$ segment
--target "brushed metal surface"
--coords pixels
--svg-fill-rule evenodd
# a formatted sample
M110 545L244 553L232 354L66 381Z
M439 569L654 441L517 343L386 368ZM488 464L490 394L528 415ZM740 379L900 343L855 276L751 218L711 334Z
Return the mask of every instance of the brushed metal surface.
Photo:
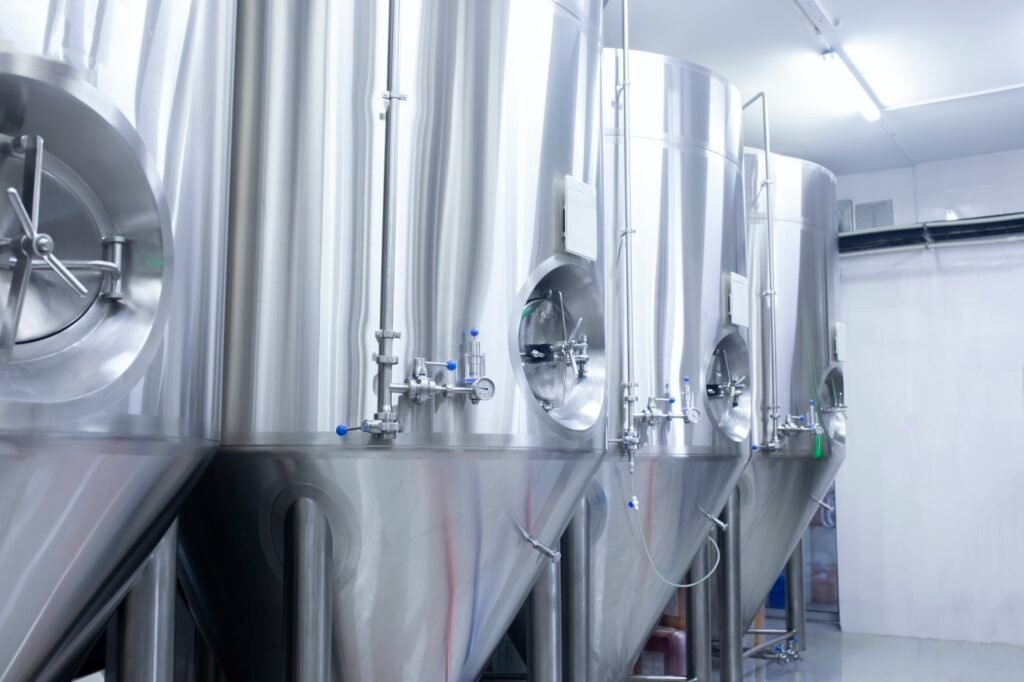
M523 538L521 528L549 547L556 543L598 461L592 453L535 448L516 450L500 445L454 448L404 440L395 445L340 448L334 445L225 448L216 457L180 516L185 550L181 570L189 589L189 601L230 678L258 681L284 679L283 516L298 497L314 498L327 512L334 542L332 679L379 680L474 680L548 561Z
M632 495L627 463L619 451L609 452L588 492L591 520L591 595L590 680L619 681L626 676L674 590L655 576L640 546L638 531L641 525L658 569L678 583L712 528L702 510L714 515L722 508L746 461L749 444L743 436L734 440L712 419L710 400L705 397L705 379L717 342L730 331L745 339L747 330L729 325L724 312L722 277L726 273L746 274L747 264L740 144L741 101L735 88L716 75L701 68L658 55L632 51L630 68L634 108L632 162L633 181L636 374L641 408L648 397L681 394L684 376L690 377L702 417L700 423L684 425L681 420L653 427L638 457L635 484L639 513L626 507ZM620 52L606 49L604 70L605 116L605 213L621 229L621 138L614 98ZM609 395L619 395L624 360L609 369ZM614 299L611 327L621 328L621 296ZM747 432L750 418L749 395L737 415ZM610 344L612 357L617 357L617 335ZM621 418L610 421L618 429Z
M183 572L201 626L230 676L247 680L278 680L283 674L281 571L275 543L280 530L279 500L306 493L329 508L335 556L332 663L335 680L473 680L547 561L526 538L554 547L604 452L603 265L562 253L563 180L567 174L599 188L601 0L430 0L402 4L399 130L394 325L397 331L395 381L407 376L414 357L458 360L465 332L476 326L496 396L475 406L458 397L415 406L403 397L395 401L405 431L390 445L369 442L366 434L334 435L339 422L354 426L372 414L380 272L387 2L240 2L236 83L224 435L225 444L182 516ZM587 400L573 417L554 419L532 394L523 370L518 338L521 315L534 286L562 264L576 269L599 304L582 326L591 343Z
M0 594L0 680L51 679L100 628L111 603L172 521L175 502L207 459L219 434L221 331L226 223L233 3L208 0L178 2L68 3L0 3L0 72L25 74L43 85L68 92L94 113L86 120L52 121L49 150L57 154L66 139L76 136L85 147L93 126L112 126L128 153L143 170L155 194L123 186L110 192L126 204L157 201L166 220L164 259L136 269L135 287L110 325L83 328L78 321L59 334L16 348L13 362L3 369L6 400L0 401L0 582L7 586ZM24 382L17 374L26 357L43 357L74 342L73 360ZM101 155L83 178L97 189L116 180ZM137 311L159 298L152 327L131 325ZM82 386L102 385L104 390L82 396ZM126 339L140 339L132 353L124 352ZM31 113L26 120L47 120L44 111ZM5 134L19 132L4 117ZM26 387L25 395L12 396L14 385ZM48 220L44 185L42 221Z
M531 285L553 266L570 262L590 271L599 289L603 278L597 267L561 253L562 181L567 173L596 186L600 153L599 68L600 36L551 0L476 3L439 1L404 5L401 30L402 88L397 231L395 325L398 332L396 380L405 379L414 356L458 360L465 330L478 327L490 377L498 385L495 399L474 406L463 400L442 400L423 408L396 401L406 433L505 434L603 447L603 428L564 429L530 399L519 357L517 324ZM268 3L241 6L240 33L261 37L240 43L235 114L234 182L224 430L226 443L250 442L272 433L309 434L332 432L339 422L355 426L374 412L373 384L379 290L383 133L383 55L388 3ZM585 319L583 330L595 340L603 337L603 324ZM589 383L603 388L604 373L594 361ZM589 0L591 21L600 21L600 1ZM604 407L599 402L591 408L595 419Z
M835 178L829 171L813 163L773 154L777 307L779 400L782 415L806 413L809 399L824 407L822 387L828 371L842 365L833 361L831 327L838 319L837 221L835 215ZM741 526L741 622L748 627L817 509L814 499L823 497L845 458L845 424L840 437L822 436L821 456L816 456L815 436L805 433L789 437L779 452L755 451L739 485ZM745 157L745 175L753 281L760 290L764 289L767 244L763 200L758 188L763 180L763 155L749 151ZM757 332L752 343L757 375L766 370ZM768 398L756 389L763 381L755 383L756 414L763 417ZM752 328L758 330L761 323L760 307L752 309ZM764 419L755 419L755 443L765 428Z

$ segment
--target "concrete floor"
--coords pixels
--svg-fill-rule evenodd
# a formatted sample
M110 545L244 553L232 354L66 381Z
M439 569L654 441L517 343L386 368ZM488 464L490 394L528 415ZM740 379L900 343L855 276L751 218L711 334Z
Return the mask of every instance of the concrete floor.
M808 623L808 648L800 661L784 664L752 660L747 660L745 680L755 682L1018 682L1024 679L1024 648L1005 645L981 644L842 633L832 624Z

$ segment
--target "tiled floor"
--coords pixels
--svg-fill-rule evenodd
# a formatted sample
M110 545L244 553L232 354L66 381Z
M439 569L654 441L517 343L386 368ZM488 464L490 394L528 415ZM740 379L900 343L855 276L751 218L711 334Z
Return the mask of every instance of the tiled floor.
M842 633L834 625L808 623L808 650L798 662L783 664L747 660L745 681L756 682L1019 682L1024 680L1024 648L1005 645L980 644Z

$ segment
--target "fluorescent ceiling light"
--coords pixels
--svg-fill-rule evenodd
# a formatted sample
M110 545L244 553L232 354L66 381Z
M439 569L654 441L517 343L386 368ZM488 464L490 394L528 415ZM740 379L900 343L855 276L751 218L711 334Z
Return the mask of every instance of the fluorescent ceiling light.
M857 111L869 122L875 122L881 119L881 111L867 90L841 55L834 50L830 50L822 56L823 61L826 66L826 76L829 80L833 91L849 109Z

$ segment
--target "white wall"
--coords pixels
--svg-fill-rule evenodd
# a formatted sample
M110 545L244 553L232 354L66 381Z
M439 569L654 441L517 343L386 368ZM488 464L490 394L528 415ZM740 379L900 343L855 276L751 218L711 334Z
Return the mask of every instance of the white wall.
M849 257L841 259L843 315L847 324L849 351L846 378L850 422L848 456L837 481L840 611L844 631L1024 645L1024 420L1024 243L1016 242ZM962 185L962 177L985 181L993 175L967 164L928 169L928 187ZM939 193L930 192L920 205L927 206Z
M1024 211L1024 149L923 164L895 170L840 176L838 180L838 199L852 199L855 203L892 198L894 202L894 218L897 225L910 223L981 216Z

